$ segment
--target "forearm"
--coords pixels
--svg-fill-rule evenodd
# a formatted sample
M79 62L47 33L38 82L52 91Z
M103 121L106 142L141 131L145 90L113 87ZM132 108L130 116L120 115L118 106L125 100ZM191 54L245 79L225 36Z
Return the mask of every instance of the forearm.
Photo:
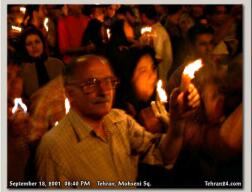
M171 121L171 125L168 129L165 137L160 147L161 152L164 162L166 165L175 163L178 156L181 150L183 143L183 135L184 123L180 121L174 122L176 121L172 122Z

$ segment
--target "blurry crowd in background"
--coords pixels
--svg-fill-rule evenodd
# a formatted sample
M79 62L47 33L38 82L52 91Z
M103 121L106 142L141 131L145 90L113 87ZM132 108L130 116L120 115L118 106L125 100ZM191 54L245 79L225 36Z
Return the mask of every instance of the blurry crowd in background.
M33 159L36 147L44 133L57 124L66 115L66 107L62 73L65 66L71 63L73 58L87 54L96 54L106 56L120 82L116 92L114 107L123 109L134 118L149 131L153 133L164 133L163 126L150 117L150 102L156 98L156 87L158 79L161 79L168 95L181 84L181 77L185 66L197 59L202 59L204 67L197 72L193 81L201 96L201 106L193 118L185 119L186 127L184 139L184 146L176 163L172 170L167 170L156 167L149 167L143 164L139 165L139 179L152 181L152 187L205 187L204 180L242 181L242 148L243 143L242 134L242 108L243 30L243 12L242 5L122 5L118 4L107 5L8 5L8 65L8 161L8 181L25 181L34 179ZM14 112L15 98L22 98L22 102L27 106L27 111L19 110Z

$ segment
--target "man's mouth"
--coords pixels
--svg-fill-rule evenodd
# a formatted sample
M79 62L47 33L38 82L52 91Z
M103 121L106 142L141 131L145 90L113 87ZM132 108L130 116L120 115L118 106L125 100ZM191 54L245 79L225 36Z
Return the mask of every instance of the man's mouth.
M95 99L93 103L96 104L101 104L108 103L109 102L109 98L97 98L96 101Z

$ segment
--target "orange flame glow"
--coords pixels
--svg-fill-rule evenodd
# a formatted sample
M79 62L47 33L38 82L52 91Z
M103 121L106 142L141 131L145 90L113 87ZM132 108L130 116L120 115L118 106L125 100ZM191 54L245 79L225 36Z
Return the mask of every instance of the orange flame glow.
M20 107L26 114L27 110L27 106L23 103L21 98L15 98L14 101L14 107L12 108L12 112L13 114L17 111L19 106L20 106Z
M161 102L167 102L167 96L165 91L162 87L162 80L159 80L157 84L157 89L158 97L159 97Z

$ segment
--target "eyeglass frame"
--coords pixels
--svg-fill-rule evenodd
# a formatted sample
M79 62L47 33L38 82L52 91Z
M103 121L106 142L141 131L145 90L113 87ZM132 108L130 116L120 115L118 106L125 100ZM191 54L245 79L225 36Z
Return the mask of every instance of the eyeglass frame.
M106 83L111 83L111 88L110 88L106 90L111 90L117 88L117 87L120 83L120 81L117 77L113 76L107 76L109 77L99 78L101 79L95 78L89 78L82 82L71 82L66 84L68 85L72 85L77 86L81 88L85 94L89 94L95 92L97 89L99 84L100 87L102 82L103 84L104 82L104 80L109 80L111 81ZM92 92L91 90L89 91L85 90L85 87L83 86L90 86L89 89L91 89L93 88ZM88 85L89 84L91 85ZM92 86L94 87L91 87Z

